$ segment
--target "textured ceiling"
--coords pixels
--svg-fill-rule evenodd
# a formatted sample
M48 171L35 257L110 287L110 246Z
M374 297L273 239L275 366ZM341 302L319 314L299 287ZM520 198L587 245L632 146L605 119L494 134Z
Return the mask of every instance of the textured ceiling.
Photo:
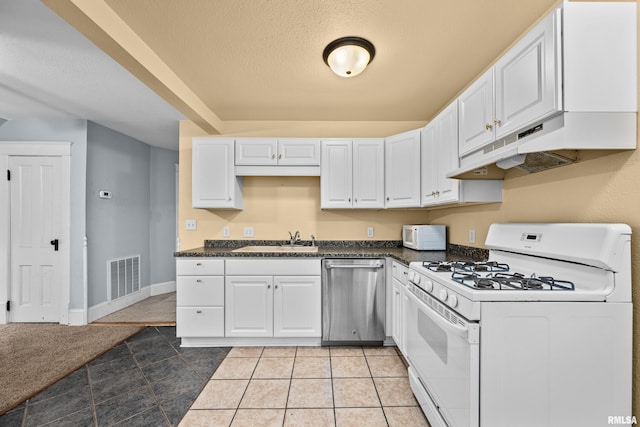
M428 120L526 29L554 4L556 0L404 0L400 1L344 0L256 0L248 1L226 0L105 0L108 4L135 32L221 120L381 120L404 121ZM376 45L376 57L364 74L351 79L336 77L322 61L322 51L331 40L348 35L363 36Z
M78 117L92 120L153 145L177 149L177 121L185 115L209 133L221 133L243 121L428 121L558 0L245 0L41 0L49 9L35 0L0 0L0 117ZM366 71L350 80L335 76L322 61L322 50L330 41L349 34L368 38L376 47L376 56Z

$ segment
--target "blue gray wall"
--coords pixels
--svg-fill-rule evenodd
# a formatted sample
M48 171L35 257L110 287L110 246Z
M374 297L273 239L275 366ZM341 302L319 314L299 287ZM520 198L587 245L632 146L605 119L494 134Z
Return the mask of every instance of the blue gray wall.
M87 148L87 121L78 119L14 119L7 122L0 127L0 141L38 141L71 142L71 192L70 196L71 210L71 231L70 254L71 268L70 275L71 283L70 308L82 309L84 305L83 278L83 244L86 228L85 187Z
M178 160L178 152L155 148L98 124L89 121L87 129L87 197L88 277L88 307L107 301L107 273L106 264L108 260L140 254L141 287L175 280L175 265L172 254L175 242L175 164ZM99 190L109 190L112 194L112 199L99 199Z
M70 309L84 308L83 275L83 262L82 257L84 236L88 236L88 307L107 301L106 264L108 259L141 254L141 286L175 280L175 263L172 255L175 245L175 165L178 161L178 152L149 146L139 141L95 123L77 119L14 119L0 126L0 141L71 141L71 286ZM110 200L98 199L98 190L111 190L114 197Z

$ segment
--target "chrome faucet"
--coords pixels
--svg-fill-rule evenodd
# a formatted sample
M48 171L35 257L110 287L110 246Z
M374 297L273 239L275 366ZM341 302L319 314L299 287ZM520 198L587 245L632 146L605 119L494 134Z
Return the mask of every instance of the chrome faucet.
M311 235L311 239L312 241L311 246L314 247L315 245L315 237L312 233Z
M300 233L301 232L297 231L293 235L290 231L289 233L290 237L290 244L292 245L299 244L300 242Z

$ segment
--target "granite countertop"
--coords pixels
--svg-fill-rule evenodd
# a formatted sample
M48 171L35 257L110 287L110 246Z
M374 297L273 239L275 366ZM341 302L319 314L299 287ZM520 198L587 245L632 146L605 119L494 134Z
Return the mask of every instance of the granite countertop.
M389 257L407 265L412 262L467 261L479 261L488 259L488 251L484 249L457 245L449 244L446 251L418 251L402 247L402 241L317 241L318 252L233 252L234 249L246 246L274 246L287 244L287 241L229 240L206 240L204 247L186 250L174 253L174 257L294 257L298 258L302 257L323 258L333 257L346 258L362 258ZM307 246L312 243L304 241Z

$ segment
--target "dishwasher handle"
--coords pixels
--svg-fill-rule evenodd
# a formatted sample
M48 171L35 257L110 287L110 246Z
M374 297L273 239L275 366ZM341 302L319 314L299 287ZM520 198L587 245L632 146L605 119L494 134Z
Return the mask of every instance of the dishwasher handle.
M370 264L335 264L325 263L325 268L328 269L378 269L383 268L384 265L382 263Z

